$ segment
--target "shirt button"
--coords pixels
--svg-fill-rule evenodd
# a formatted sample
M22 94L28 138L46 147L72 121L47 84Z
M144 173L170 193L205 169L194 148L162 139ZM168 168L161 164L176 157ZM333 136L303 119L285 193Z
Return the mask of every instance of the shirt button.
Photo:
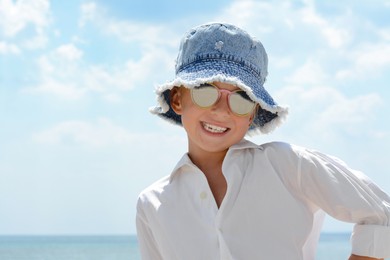
M202 200L207 198L207 193L205 192L201 192L200 195L200 199L202 199Z

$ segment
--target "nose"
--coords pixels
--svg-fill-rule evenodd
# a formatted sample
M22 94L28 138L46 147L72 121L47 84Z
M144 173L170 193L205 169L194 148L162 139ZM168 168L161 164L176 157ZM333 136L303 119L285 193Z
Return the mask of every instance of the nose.
M213 105L211 109L212 113L221 116L229 116L230 114L230 110L228 102L228 97L230 93L230 91L225 91L220 89L221 95L217 102Z

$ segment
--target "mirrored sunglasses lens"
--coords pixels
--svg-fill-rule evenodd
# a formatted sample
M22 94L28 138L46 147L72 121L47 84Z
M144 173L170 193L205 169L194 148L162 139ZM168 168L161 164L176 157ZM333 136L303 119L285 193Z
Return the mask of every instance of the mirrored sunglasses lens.
M218 97L218 91L215 87L211 86L203 86L201 87L192 89L192 98L193 100L198 106L203 107L209 107L211 106L217 101Z
M230 95L229 104L233 112L239 115L245 115L249 113L254 109L255 105L255 103L251 100L249 98L244 92L239 91Z

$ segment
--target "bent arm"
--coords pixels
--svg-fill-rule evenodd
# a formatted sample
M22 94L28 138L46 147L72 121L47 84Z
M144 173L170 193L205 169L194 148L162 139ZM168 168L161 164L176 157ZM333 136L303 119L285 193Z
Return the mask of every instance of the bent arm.
M351 239L352 243L352 255L350 260L363 259L378 259L390 257L390 197L368 178L361 173L351 169L338 159L320 153L309 151L304 151L300 167L300 185L301 190L310 201L322 209L328 214L335 218L345 222L355 223Z

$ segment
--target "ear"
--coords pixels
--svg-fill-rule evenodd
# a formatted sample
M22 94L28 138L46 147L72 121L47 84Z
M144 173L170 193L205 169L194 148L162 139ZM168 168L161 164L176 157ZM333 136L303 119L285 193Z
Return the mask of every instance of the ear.
M182 111L182 92L180 88L178 87L174 87L170 92L170 104L172 109L173 109L176 114L181 115Z

